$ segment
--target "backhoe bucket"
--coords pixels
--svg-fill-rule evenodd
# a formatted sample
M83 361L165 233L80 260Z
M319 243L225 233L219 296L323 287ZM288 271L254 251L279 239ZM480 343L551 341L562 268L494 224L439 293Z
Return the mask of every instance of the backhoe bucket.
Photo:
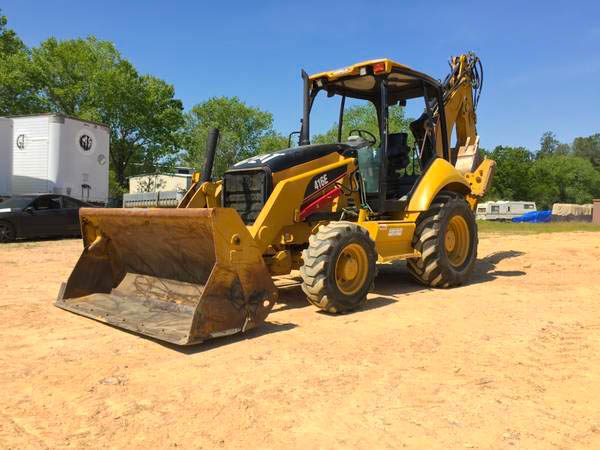
M62 285L56 306L112 325L161 340L181 345L198 343L210 338L232 334L250 329L262 323L276 302L277 292L263 259L250 234L236 211L228 208L198 209L101 209L85 208L80 210L84 250L66 284Z

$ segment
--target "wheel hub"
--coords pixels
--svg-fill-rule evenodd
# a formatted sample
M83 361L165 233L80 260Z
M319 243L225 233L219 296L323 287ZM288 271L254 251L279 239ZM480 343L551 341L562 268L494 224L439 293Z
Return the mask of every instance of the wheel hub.
M358 264L355 258L351 255L345 254L344 256L344 260L342 264L342 274L343 278L347 280L351 280L355 278L358 272Z
M444 240L444 245L449 261L453 266L458 267L462 265L467 258L470 248L470 237L469 228L465 219L459 215L455 215L449 220Z
M347 295L351 295L359 291L364 284L368 271L368 259L365 251L359 244L350 244L342 250L337 260L335 270L337 286L341 292Z
M447 252L451 252L454 250L456 243L456 236L453 230L448 230L448 231L445 238L445 245Z

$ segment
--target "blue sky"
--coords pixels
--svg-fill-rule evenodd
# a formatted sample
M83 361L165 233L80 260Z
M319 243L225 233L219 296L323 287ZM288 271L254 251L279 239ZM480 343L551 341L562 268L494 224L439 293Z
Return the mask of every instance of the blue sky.
M273 113L276 129L285 134L297 128L301 110L300 68L305 68L309 73L341 67L365 59L388 57L438 78L446 76L448 56L471 50L476 51L484 63L485 84L479 108L478 129L483 147L490 148L496 145L524 145L535 151L543 131L553 130L561 141L569 142L575 137L600 132L600 1L445 1L441 2L389 1L227 1L215 2L193 1L55 1L9 0L0 4L12 27L30 47L51 36L63 39L93 35L115 42L120 51L142 72L161 77L175 86L177 95L187 108L212 96L236 95L248 103ZM311 128L314 132L326 129L337 119L334 105L316 118Z

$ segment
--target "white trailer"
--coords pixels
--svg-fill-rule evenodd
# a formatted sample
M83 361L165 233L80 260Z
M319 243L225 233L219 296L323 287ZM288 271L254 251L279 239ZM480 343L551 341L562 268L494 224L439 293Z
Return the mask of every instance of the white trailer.
M13 125L11 120L6 118L0 118L0 199L11 196L12 194L13 157L13 150L12 145L13 135L12 131Z
M477 205L476 214L476 219L479 220L486 220L487 218L488 213L489 215L491 208L491 204L494 202L485 202Z
M517 217L529 212L537 211L535 202L521 201L491 201L478 205L476 216L478 219L485 220L510 220L515 217Z
M44 114L42 115L12 117L13 125L13 171L12 188L13 194L38 193L51 193L68 195L83 201L104 204L108 201L109 147L110 131L105 125L56 114Z

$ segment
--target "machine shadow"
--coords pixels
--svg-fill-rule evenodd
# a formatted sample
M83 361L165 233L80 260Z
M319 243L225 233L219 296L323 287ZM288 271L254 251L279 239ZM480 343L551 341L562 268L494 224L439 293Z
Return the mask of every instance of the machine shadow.
M402 295L415 293L432 289L423 286L414 281L408 272L405 260L378 266L378 275L375 281L375 285L366 303L356 310L341 314L343 316L353 315L389 305L398 301ZM204 352L228 345L274 333L289 331L297 327L297 324L266 321L258 327L243 333L214 339L195 345L184 347L175 345L119 328L117 329L154 341L162 346L181 353L190 355ZM510 271L499 271L495 269L502 260L518 257L526 253L519 251L511 250L492 253L477 261L471 280L467 285L477 284L491 281L499 277L512 277L526 275L526 272L518 270ZM288 276L275 279L275 283L279 290L279 300L270 314L275 315L279 312L300 308L311 307L300 286L301 280L299 276ZM316 313L330 315L329 313L314 309ZM335 318L341 315L332 315Z
M288 310L307 307L311 305L310 304L307 299L301 288L301 280L300 276L289 276L285 277L282 277L275 280L275 284L278 289L279 298L271 313L275 313Z
M501 251L492 253L483 258L478 259L470 281L466 285L472 285L492 281L497 278L502 277L515 277L527 275L525 271L520 270L502 271L496 270L496 266L503 260L518 257L524 255L525 253L521 251L510 250L506 251Z
M272 310L271 314L293 309L309 307L311 306L301 288L301 279L298 277L286 279L290 284L281 285L277 286L279 290L279 298L278 302ZM375 288L371 293L377 296L370 295L366 303L356 310L344 313L342 315L354 314L363 311L369 310L388 305L394 302L392 298L385 298L386 290L392 291L392 286L382 289L379 287L382 279L387 286L388 274L380 274L375 281ZM316 312L324 314L329 314L323 311L316 310Z
M380 265L378 268L378 275L375 282L373 293L390 297L394 297L399 295L408 294L428 289L415 281L409 274L405 261L398 261L390 264Z
M191 355L208 351L224 346L274 333L283 332L296 328L298 325L291 323L280 323L267 321L257 327L243 333L211 339L202 343L195 344L188 346L181 346L154 339L154 338L120 329L120 331L126 331L139 337L153 341L168 349L176 351L183 354Z

